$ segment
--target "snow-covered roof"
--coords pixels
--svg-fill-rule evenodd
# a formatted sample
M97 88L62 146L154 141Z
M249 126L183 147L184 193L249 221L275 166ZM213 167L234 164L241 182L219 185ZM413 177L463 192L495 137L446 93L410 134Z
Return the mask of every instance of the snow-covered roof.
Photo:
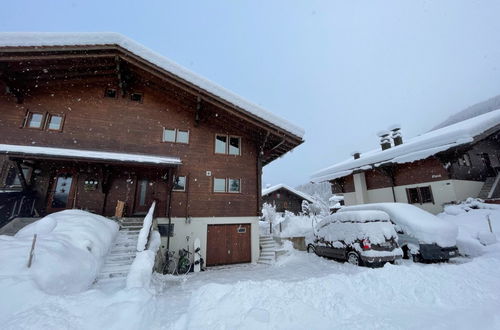
M164 165L178 165L182 164L181 159L174 157L168 157L140 154L136 154L122 153L72 149L47 147L0 144L0 153L49 156L56 157L76 159L84 159L103 160L123 162L128 162Z
M463 144L473 142L475 137L496 126L500 125L500 109L498 109L458 123L435 130L426 133L408 140L402 144L385 150L378 149L363 153L359 159L355 159L351 158L321 170L312 175L311 181L316 182L320 182L334 179L346 176L357 170L367 170L381 165L385 163L406 163L427 158L438 153Z
M284 184L279 184L262 190L262 196L265 196L273 192L283 188L297 195L310 202L314 202L314 198L311 196L307 194L292 188Z
M117 45L140 57L150 63L161 68L190 83L195 85L209 93L225 100L246 112L298 137L302 138L304 134L303 129L283 119L242 98L230 91L206 79L179 65L167 58L128 38L118 33L47 33L5 32L0 34L0 47L30 47L53 46L76 46L99 45Z

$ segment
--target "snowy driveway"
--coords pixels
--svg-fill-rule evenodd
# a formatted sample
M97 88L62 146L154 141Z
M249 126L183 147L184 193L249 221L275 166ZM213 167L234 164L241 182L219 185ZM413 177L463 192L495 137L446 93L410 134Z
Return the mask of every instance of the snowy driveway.
M468 329L473 328L500 329L500 243L488 247L488 253L474 259L463 259L447 264L414 264L408 261L400 265L388 265L379 269L369 269L336 262L297 251L281 257L274 266L244 265L214 269L185 277L155 276L153 286L149 291L141 289L109 291L91 290L77 295L32 297L31 301L23 310L1 315L2 327L7 329L38 328L65 329L332 329L336 328L359 329L408 329L427 328ZM8 304L10 299L3 294L2 304Z

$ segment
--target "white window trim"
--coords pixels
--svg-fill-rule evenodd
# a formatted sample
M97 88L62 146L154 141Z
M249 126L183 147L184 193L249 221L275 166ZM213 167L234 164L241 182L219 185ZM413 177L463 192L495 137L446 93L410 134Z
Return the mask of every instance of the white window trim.
M242 154L242 137L240 136L217 133L215 134L214 143L214 153L217 154L224 155L237 156L241 156ZM223 152L218 152L216 149L217 142L217 138L218 136L222 136L226 137L226 142L225 151ZM239 141L239 152L238 154L234 154L230 153L230 139L232 138L237 138Z
M190 138L190 130L188 129L180 129L163 127L162 134L162 142L169 143L189 144ZM178 139L178 131L188 132L187 133L187 142L179 142ZM168 140L170 141L165 140L165 132L166 130L175 132L174 133L174 140L172 141Z
M215 177L213 179L213 192L216 193L227 193L227 186L228 182L227 178ZM225 180L224 187L224 191L216 191L215 188L215 181L216 179L223 180L221 179Z
M175 142L178 143L185 144L189 144L190 136L190 130L188 129L175 129ZM180 131L187 132L187 142L179 142L178 139L178 132Z
M178 176L174 176L174 185L175 183L175 178L177 177L181 178L179 177L183 177L185 178L184 189L178 189L172 188L172 191L179 192L185 192L187 187L187 175L180 175Z
M227 178L227 192L233 194L237 194L241 193L242 189L242 185L241 187L242 182L241 178ZM230 188L229 181L232 180L238 180L239 182L239 191L231 191Z

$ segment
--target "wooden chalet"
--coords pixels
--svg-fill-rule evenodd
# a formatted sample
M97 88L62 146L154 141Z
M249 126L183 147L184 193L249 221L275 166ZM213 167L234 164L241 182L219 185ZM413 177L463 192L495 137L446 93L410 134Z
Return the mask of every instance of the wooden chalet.
M399 127L393 128L391 132L384 132L380 135L381 149L363 153L353 153L353 158L329 167L314 174L312 178L314 182L330 181L333 194L343 194L345 205L385 202L400 202L413 204L433 213L442 212L445 204L459 202L469 197L489 199L500 199L500 109L485 114L422 134L403 143Z
M283 212L288 211L293 213L297 215L302 211L302 204L304 200L310 203L314 203L314 199L309 195L292 188L283 184L279 184L274 186L266 188L262 192L262 202L270 204L275 206L277 212Z
M256 261L258 257L258 217L260 210L261 172L263 167L303 142L301 129L250 103L123 36L110 33L39 34L21 33L2 33L0 39L0 219L6 221L16 216L39 216L74 207L107 216L114 216L118 209L122 216L133 217L145 214L153 200L157 201L156 215L160 224L170 223L171 249L185 248L197 238L201 238L203 254L208 265Z

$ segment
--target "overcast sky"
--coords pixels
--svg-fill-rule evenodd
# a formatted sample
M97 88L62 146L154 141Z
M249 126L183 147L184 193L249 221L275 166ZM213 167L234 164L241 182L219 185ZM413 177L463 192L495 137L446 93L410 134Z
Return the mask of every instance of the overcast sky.
M401 1L331 1L141 1L4 1L0 13L0 31L37 31L78 32L109 31L121 33L305 129L305 143L290 153L264 168L264 184L286 183L293 186L307 182L311 173L347 158L353 150L366 151L378 147L377 132L394 123L402 124L404 138L420 134L459 110L500 93L500 1L479 0Z

